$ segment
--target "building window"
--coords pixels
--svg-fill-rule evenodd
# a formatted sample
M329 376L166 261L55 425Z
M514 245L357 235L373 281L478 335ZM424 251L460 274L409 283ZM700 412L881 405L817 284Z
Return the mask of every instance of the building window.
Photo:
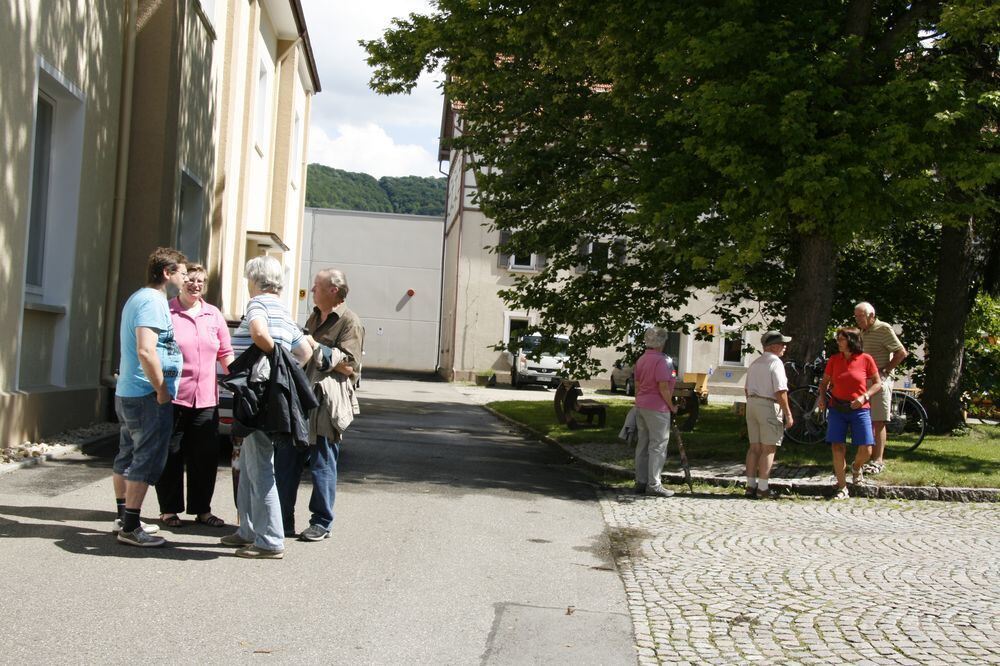
M625 263L626 258L625 251L625 239L601 239L581 242L578 247L578 252L581 258L581 262L577 267L577 272L582 273L586 272L605 273L611 265Z
M205 228L204 219L205 199L203 186L191 175L186 171L182 171L179 201L176 246L191 262L203 262L202 245Z
M31 184L31 197L29 218L27 262L25 283L29 291L41 294L44 284L45 243L48 214L49 182L51 159L53 123L55 114L55 100L40 91L37 101Z
M39 58L38 79L30 177L30 196L27 214L27 241L25 249L24 291L27 301L62 306L68 302L75 255L75 246L82 168L84 117L83 92L46 62Z
M302 122L300 114L296 111L294 121L292 161L290 169L291 171L291 182L293 187L297 186L301 176L302 168Z
M724 326L723 330L721 360L721 364L744 366L744 340L742 332L737 329L731 329L727 330Z
M526 252L511 254L504 253L502 249L498 249L498 267L513 271L540 271L544 268L546 261L545 255L540 253ZM514 231L510 230L500 230L498 248L509 242Z
M265 152L268 135L269 116L269 74L267 65L263 60L259 63L256 95L255 118L255 140L256 146L261 155Z

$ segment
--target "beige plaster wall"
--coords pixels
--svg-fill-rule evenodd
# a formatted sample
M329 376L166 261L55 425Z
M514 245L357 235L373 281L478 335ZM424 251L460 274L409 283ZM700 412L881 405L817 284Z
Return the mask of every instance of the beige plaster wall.
M4 150L0 174L0 320L6 322L5 335L0 336L0 446L91 421L100 415L102 394L98 386L102 331L101 320L107 277L109 237L113 206L123 48L123 4L117 0L27 2L18 0L0 3L0 41L6 53L0 72L0 129ZM48 233L62 255L72 264L73 283L64 286L55 311L24 308L24 283L31 168L39 61L43 59L82 95L82 165L75 228L65 220L49 219ZM60 331L73 330L73 354L53 348L52 341ZM17 366L22 365L19 382Z

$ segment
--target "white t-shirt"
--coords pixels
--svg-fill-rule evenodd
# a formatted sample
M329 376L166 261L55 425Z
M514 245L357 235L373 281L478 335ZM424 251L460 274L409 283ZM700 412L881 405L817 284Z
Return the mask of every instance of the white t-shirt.
M747 394L751 396L758 396L770 399L776 399L775 394L779 391L787 391L787 379L783 363L779 357L771 352L766 351L749 366L746 376L746 386Z

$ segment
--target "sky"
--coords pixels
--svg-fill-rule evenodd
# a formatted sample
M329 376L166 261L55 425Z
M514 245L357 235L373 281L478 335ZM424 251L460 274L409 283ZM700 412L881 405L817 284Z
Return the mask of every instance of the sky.
M367 86L372 73L358 40L378 38L389 26L392 18L405 17L411 13L431 13L429 0L364 0L357 2L342 0L303 0L302 3L323 91L313 97L309 134L308 161L346 170L367 173L373 176L440 176L437 154L443 96L438 86L443 75L424 75L410 95L379 96Z

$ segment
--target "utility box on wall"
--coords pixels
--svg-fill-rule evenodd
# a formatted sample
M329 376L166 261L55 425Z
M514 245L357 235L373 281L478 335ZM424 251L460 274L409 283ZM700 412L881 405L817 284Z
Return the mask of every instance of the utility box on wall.
M309 289L318 270L336 268L345 272L350 289L346 304L361 318L365 328L365 367L434 372L437 362L440 309L443 218L423 216L307 208L305 212L304 239L306 245L301 267L301 283L307 290L304 298L299 299L297 321L303 325L314 307Z

